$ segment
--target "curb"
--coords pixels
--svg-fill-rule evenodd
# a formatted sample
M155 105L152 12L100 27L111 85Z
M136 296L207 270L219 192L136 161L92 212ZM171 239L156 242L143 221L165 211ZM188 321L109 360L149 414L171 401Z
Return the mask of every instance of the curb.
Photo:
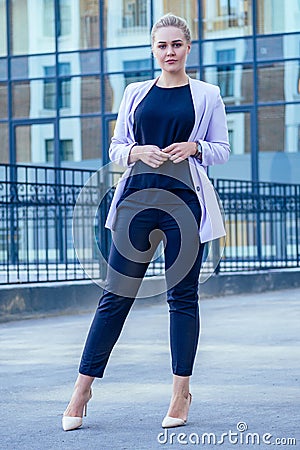
M14 320L70 314L86 313L95 309L102 292L102 288L89 280L87 281L76 281L15 285L6 285L1 287L0 294L0 323ZM213 275L209 280L199 286L199 290L201 299L206 299L231 295L249 294L300 287L300 270L276 270L252 273L237 273ZM164 277L144 278L141 293L143 298L136 300L136 305L147 306L159 301L165 301L166 296L164 288L165 283ZM157 292L157 283L160 283L159 290L162 294L153 296L153 283L156 283L155 289Z

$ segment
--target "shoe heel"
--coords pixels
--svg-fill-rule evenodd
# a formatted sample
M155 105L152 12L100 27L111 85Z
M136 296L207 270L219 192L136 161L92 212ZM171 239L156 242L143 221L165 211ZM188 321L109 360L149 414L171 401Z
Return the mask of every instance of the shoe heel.
M180 418L176 418L168 416L165 416L165 417L162 422L162 427L165 428L172 428L181 426L186 425L187 421ZM189 393L189 405L191 405L192 399L192 395L193 394Z
M83 414L85 418L87 415L87 402L84 406L84 409Z

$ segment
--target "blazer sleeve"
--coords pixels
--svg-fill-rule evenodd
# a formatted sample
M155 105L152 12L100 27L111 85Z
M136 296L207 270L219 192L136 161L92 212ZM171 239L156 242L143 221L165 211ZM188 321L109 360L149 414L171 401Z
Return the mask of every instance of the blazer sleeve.
M120 106L115 126L114 132L109 149L109 156L112 162L125 167L129 167L128 160L129 155L132 147L137 144L134 139L133 125L130 121L130 115L132 104L132 100L131 85L128 85L125 90L123 96Z
M209 166L217 164L222 164L227 162L229 158L230 150L226 117L224 104L221 97L219 88L218 88L215 102L204 140L199 139L202 149L202 166Z

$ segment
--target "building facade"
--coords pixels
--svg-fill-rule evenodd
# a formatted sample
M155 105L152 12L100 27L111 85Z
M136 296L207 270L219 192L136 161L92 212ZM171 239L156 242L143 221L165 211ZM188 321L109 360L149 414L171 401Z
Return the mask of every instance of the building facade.
M214 177L245 180L300 183L300 0L184 0L178 1L152 0L0 0L0 163L19 163L77 167L97 168L108 162L108 148L123 91L128 83L155 77L160 71L151 55L150 30L153 22L167 11L186 17L192 31L193 42L187 65L190 76L219 85L226 106L232 154L228 165L211 168L210 175Z

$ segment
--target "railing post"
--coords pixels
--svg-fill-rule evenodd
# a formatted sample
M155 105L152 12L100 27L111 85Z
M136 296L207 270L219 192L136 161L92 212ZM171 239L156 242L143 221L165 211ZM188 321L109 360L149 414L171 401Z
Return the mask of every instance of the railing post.
M57 215L56 218L57 222L56 233L57 245L58 257L58 261L61 263L66 262L66 257L64 249L63 228L63 217L61 201L62 199L62 195L65 195L62 184L62 178L63 170L59 168L54 168L55 174L54 180L55 184L56 207L56 211Z
M254 182L253 185L253 191L254 197L256 200L256 236L257 242L256 240L257 254L257 261L261 263L262 261L262 243L261 222L261 197L260 186L258 182Z
M16 227L16 210L18 207L18 191L17 168L15 165L11 165L9 175L10 179L9 180L9 187L10 187L9 191L10 215L10 234L9 232L10 238L10 250L9 255L10 253L9 261L12 265L16 265L18 262L18 223Z

